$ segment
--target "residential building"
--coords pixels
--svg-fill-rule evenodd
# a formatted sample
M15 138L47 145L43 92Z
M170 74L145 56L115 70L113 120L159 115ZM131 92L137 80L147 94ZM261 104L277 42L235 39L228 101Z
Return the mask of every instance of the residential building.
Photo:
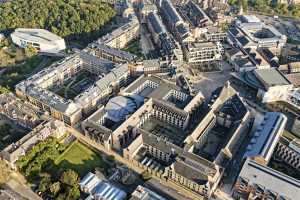
M64 39L46 30L42 29L33 29L21 28L17 28L11 35L11 36L13 43L14 43L20 47L24 48L28 46L31 46L35 48L40 52L47 53L58 53L66 49L66 47Z
M196 42L185 45L184 50L184 54L186 62L191 65L196 66L201 64L202 63L207 63L215 61L220 61L224 52L224 50L221 44L222 43L216 42L217 43L209 42Z
M62 122L55 120L47 122L46 121L42 123L36 127L30 132L23 137L18 141L14 143L11 144L4 149L0 152L0 157L7 161L10 165L11 169L12 168L17 170L16 161L22 156L36 144L39 142L44 140L50 136L56 137L58 138L65 134L66 133L65 126Z
M118 63L122 63L133 62L137 57L136 55L114 48L102 44L96 43L90 43L87 48L86 48L82 51L85 51L98 58L108 60L112 62Z
M123 48L131 41L138 38L139 36L139 22L136 16L135 15L131 15L131 16L128 20L128 22L116 29L97 40L97 43L108 46L112 48L121 49Z
M214 42L222 42L226 40L227 38L227 32L220 30L220 28L214 27L208 27L204 32L204 36L207 41Z
M37 126L41 121L37 113L37 110L33 109L30 105L24 103L17 98L14 94L10 93L6 94L1 94L0 97L0 110L1 114L0 115L4 115L10 119L15 123L27 128L31 129Z
M78 122L82 118L82 114L87 114L92 110L106 98L116 89L123 86L128 80L130 74L129 69L127 64L122 64L115 67L108 61L102 60L93 56L86 51L77 53L58 62L32 76L16 85L16 92L18 96L25 99L43 111L57 119L62 121L71 126ZM60 87L72 78L78 75L83 69L99 76L99 80L96 81L79 94L73 99L66 99L54 93L51 89Z

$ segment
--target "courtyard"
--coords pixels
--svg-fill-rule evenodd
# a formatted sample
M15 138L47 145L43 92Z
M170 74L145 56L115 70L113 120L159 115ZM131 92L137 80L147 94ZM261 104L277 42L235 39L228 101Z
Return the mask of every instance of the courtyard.
M25 129L24 128L12 123L10 120L0 120L0 151L12 143L16 142L24 136L30 131Z
M75 76L67 80L63 85L50 89L58 95L66 99L74 99L77 95L81 93L90 87L98 78L94 75L89 72L84 70L80 72Z
M176 145L180 146L185 139L187 135L185 131L180 129L176 127L166 123L158 120L154 118L150 118L145 124L143 124L141 128L153 134L170 142Z

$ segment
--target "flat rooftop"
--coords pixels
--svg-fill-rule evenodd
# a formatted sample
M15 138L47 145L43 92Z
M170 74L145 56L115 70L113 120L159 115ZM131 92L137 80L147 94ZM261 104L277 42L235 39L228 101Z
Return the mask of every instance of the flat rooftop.
M258 69L254 72L257 78L261 81L268 87L280 85L289 85L291 84L289 80L278 70L276 69L271 68L269 69Z
M239 175L239 177L244 179L244 180L248 181L248 185L257 185L262 186L271 191L273 191L279 194L284 197L286 197L292 200L298 200L300 196L300 181L275 170L266 166L261 165L255 162L255 161L248 158L244 164L241 171Z
M145 89L138 94L144 97L158 99L163 99L171 90L180 91L182 89L174 84L171 84L166 82L162 79L158 77L154 76L141 76L143 77L139 78L125 89L124 92L128 93L132 93L138 88L142 85L148 83L146 82L150 81L156 84L158 86L155 88L150 88L146 91L144 91Z
M63 40L64 39L54 34L47 30L43 29L34 29L22 28L18 28L11 34L13 34L18 37L27 40L34 41L38 43L49 43L54 42L59 40Z

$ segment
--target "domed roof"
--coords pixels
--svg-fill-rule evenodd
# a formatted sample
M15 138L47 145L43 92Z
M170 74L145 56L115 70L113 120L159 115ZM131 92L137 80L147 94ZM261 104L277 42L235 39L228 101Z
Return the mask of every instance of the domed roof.
M106 117L115 122L118 122L124 119L125 119L126 115L133 113L137 107L135 101L127 97L122 96L118 96L108 100L110 101L106 104L105 109L107 113L107 115Z

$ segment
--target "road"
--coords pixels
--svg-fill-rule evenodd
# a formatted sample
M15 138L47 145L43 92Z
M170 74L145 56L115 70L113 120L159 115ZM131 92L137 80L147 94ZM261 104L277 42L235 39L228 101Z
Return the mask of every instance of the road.
M152 42L150 33L148 33L148 31L144 25L142 23L140 30L141 39L140 40L141 46L144 56L146 56L150 54L151 52L155 51L155 48Z
M181 193L177 191L170 187L168 187L162 184L158 181L152 178L143 185L148 188L165 198L169 200L183 200L181 199L188 200L192 200L192 199L182 195Z
M11 175L11 179L5 184L9 187L14 191L21 195L23 197L30 200L42 200L42 198L41 198L36 194L26 185L26 181L24 177L20 174L16 172L13 172Z

